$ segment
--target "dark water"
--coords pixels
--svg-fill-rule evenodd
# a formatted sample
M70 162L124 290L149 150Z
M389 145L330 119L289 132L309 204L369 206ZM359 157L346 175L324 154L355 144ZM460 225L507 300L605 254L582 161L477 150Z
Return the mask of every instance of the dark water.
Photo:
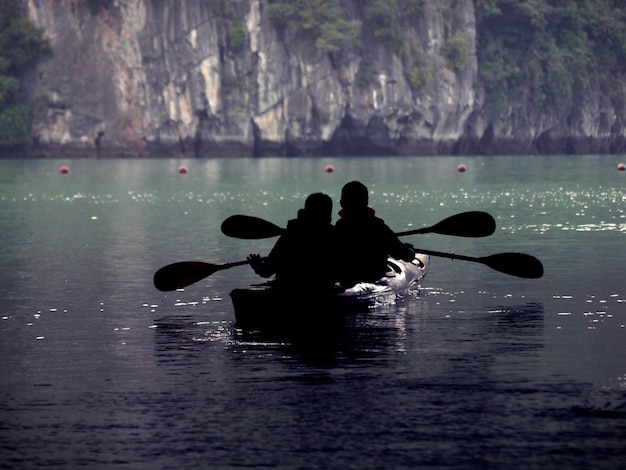
M626 466L626 295L624 243L626 239L626 175L615 168L625 157L589 156L585 157L211 160L167 161L0 161L0 378L0 468L296 468L618 468ZM280 224L292 217L310 192L325 191L337 200L342 184L358 178L370 187L372 206L397 231L431 225L452 214L468 210L486 210L497 219L498 231L489 238L471 240L427 234L408 239L418 247L475 256L511 251L529 252L542 260L547 274L540 280L516 279L475 263L434 258L419 291L395 306L351 318L344 326L304 339L238 331L235 327L228 291L256 279L246 266L217 273L180 293L162 294L151 286L155 269L180 260L239 261L251 252L267 253L273 242L226 239L219 231L220 222L233 213L254 214ZM465 174L455 171L461 161L469 167ZM71 168L66 176L57 171L63 163ZM189 169L187 175L176 172L181 163ZM323 172L326 164L334 165L334 173Z

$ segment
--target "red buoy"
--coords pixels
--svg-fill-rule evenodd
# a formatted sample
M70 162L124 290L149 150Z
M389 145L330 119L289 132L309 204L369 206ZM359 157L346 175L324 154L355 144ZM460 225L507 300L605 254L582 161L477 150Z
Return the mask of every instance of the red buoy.
M457 170L460 172L464 172L468 169L467 168L465 164L460 164L457 166Z
M179 166L178 171L181 174L187 173L187 168L184 166Z
M59 172L62 174L67 174L69 173L69 169L68 166L64 165L59 168Z
M619 163L617 166L618 171L625 171L626 169L626 164L622 163Z
M330 173L331 173L335 170L334 169L332 165L326 165L325 168L325 172Z

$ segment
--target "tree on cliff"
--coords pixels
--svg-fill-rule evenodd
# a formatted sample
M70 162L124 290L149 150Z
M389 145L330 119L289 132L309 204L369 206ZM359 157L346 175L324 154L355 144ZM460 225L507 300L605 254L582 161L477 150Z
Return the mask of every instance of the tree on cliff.
M507 108L513 97L524 96L535 109L550 109L562 116L567 116L571 109L576 106L591 89L611 90L610 76L619 76L626 71L626 9L623 0L475 0L478 38L477 50L481 83L487 92L489 110L492 118L497 119Z
M360 33L361 23L355 20L348 20L344 19L341 5L339 0L272 0L269 10L271 18L280 26L305 35L311 39L316 49L323 52L337 52L355 42Z
M18 143L28 140L31 114L31 108L25 104L21 91L20 81L25 72L39 59L51 55L51 49L48 42L28 19L23 18L16 1L3 1L0 5L0 143Z

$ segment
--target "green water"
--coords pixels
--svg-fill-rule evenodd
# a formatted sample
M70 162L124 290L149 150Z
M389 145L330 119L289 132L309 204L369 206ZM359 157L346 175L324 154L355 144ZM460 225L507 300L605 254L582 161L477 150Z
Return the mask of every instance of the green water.
M107 467L119 462L123 468L194 468L214 462L225 467L288 466L405 466L470 467L615 468L622 460L626 394L626 296L624 243L626 239L626 174L615 169L624 156L555 157L252 159L220 160L0 160L0 351L1 467ZM247 266L219 272L182 292L163 294L152 287L153 272L174 261L199 260L217 263L243 260L251 252L267 253L274 240L231 240L220 233L220 223L231 214L255 215L281 225L294 216L310 192L324 191L337 200L343 184L356 178L369 186L371 204L395 231L429 226L453 214L474 209L490 212L497 220L497 233L485 239L467 239L429 234L406 238L418 248L482 257L499 252L526 252L544 263L545 276L537 280L518 279L477 264L434 257L418 294L392 309L373 313L331 340L305 346L236 330L228 292L258 279ZM618 419L587 418L574 411L616 412ZM69 174L60 174L60 165L69 165ZM468 166L465 173L457 172L459 162Z

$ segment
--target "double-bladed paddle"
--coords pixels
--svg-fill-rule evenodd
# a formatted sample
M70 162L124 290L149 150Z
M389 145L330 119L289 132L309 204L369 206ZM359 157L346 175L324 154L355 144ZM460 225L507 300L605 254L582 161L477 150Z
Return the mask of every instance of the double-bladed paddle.
M535 279L543 276L543 264L536 258L530 255L521 253L501 253L483 257L474 257L428 250L416 249L417 252L433 256L479 263L503 273L522 278ZM171 291L189 286L219 271L242 265L249 264L248 260L236 262L220 264L214 264L196 261L179 262L168 265L158 270L154 276L154 286L161 291Z
M397 233L398 236L432 233L455 236L476 238L489 236L495 232L496 222L490 214L480 211L468 211L451 216L430 227L405 231ZM260 239L269 238L281 235L286 230L268 221L254 216L240 215L234 215L227 218L221 225L221 229L224 234L230 237L244 239Z
M501 253L483 257L474 257L428 250L416 249L417 252L433 256L479 263L503 273L523 278L533 279L543 277L543 264L531 255L519 253ZM154 274L154 286L161 291L171 291L189 286L219 271L242 265L249 264L248 260L229 263L217 264L195 261L178 262L163 267ZM495 221L489 213L478 211L470 211L451 216L430 227L397 233L398 236L432 233L464 237L483 237L491 235L495 230ZM269 238L281 235L285 230L269 221L253 216L235 215L225 220L221 227L223 234L233 237L244 239L258 239Z

